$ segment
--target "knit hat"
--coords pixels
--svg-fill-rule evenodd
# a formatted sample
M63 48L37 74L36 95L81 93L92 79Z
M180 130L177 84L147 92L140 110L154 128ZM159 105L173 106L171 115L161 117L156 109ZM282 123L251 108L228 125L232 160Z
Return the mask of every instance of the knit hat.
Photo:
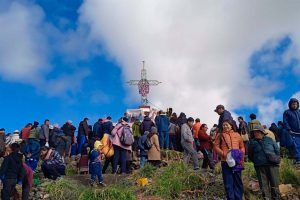
M251 131L251 132L255 131L259 131L262 132L265 136L267 134L264 130L264 128L263 127L259 125L255 125Z
M151 129L151 131L149 132L153 133L157 133L158 131L156 127L154 126L152 126Z
M34 120L34 125L38 126L39 124L39 122L35 121Z
M104 145L99 141L95 141L94 146L95 149L98 149L100 147L98 146Z

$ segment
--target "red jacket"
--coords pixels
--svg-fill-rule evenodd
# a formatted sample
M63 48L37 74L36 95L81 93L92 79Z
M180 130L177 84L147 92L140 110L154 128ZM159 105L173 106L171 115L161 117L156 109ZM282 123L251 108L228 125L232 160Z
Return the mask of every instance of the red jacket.
M198 134L198 138L200 142L200 150L202 150L206 149L211 150L212 148L211 142L209 142L213 139L203 130L199 130Z

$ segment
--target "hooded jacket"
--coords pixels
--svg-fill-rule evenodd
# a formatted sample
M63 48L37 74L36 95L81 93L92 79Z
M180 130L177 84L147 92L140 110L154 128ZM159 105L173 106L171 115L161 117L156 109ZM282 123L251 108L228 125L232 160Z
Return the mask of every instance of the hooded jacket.
M156 125L157 125L159 133L160 132L168 132L170 123L169 118L165 115L160 115L160 119Z
M151 127L156 125L154 123L148 116L145 116L145 117L141 125L141 127L142 135L145 131L149 131L149 132L151 131Z
M283 117L284 128L289 131L291 131L299 133L300 131L300 118L299 101L297 99L293 98L289 100L289 109L284 112ZM292 110L291 105L293 102L297 102L298 104L297 108Z
M191 129L187 123L186 123L182 125L181 128L181 143L188 142L188 143L192 143L194 141L193 134Z

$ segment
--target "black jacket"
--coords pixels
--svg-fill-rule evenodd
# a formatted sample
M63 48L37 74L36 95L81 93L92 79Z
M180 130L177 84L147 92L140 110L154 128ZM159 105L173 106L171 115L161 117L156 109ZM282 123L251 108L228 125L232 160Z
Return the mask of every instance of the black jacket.
M0 169L0 175L1 179L15 179L22 180L23 172L24 172L22 162L22 154L15 152L14 152L9 155L5 157Z

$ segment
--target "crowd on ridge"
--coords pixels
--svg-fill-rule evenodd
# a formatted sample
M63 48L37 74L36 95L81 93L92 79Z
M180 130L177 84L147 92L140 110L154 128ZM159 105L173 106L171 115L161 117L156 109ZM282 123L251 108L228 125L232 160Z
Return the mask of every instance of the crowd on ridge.
M178 116L170 110L166 112L160 111L154 120L146 112L142 121L138 118L131 118L126 112L114 126L111 117L101 118L92 127L89 123L89 119L85 118L80 122L77 129L70 119L61 127L57 124L51 125L47 118L41 126L37 121L27 124L21 131L17 130L6 136L4 128L0 129L0 155L4 158L0 170L0 178L3 184L1 195L2 200L9 199L16 191L16 184L22 183L22 199L28 199L32 184L33 175L37 170L38 164L41 160L41 169L45 178L56 180L65 174L66 166L65 161L70 157L75 156L80 158L78 166L80 172L87 172L91 174L91 185L106 185L103 176L111 163L113 174L119 173L123 174L132 172L132 161L137 155L142 169L146 162L156 167L161 167L161 149L168 149L183 152L185 164L189 164L191 159L193 168L197 172L202 173L201 168L213 171L217 162L221 162L223 181L227 199L241 200L243 196L243 184L240 172L244 169L244 162L250 161L254 163L261 190L265 199L279 199L279 178L280 148L285 146L289 151L290 157L294 159L296 165L300 165L300 118L299 101L293 97L289 102L289 107L283 114L283 120L273 124L269 128L261 124L254 113L249 116L251 121L247 123L241 116L235 121L228 110L222 105L218 105L215 110L219 117L219 122L210 128L198 118L187 117L183 112ZM202 166L199 166L199 159L203 159ZM78 135L74 134L78 129Z

